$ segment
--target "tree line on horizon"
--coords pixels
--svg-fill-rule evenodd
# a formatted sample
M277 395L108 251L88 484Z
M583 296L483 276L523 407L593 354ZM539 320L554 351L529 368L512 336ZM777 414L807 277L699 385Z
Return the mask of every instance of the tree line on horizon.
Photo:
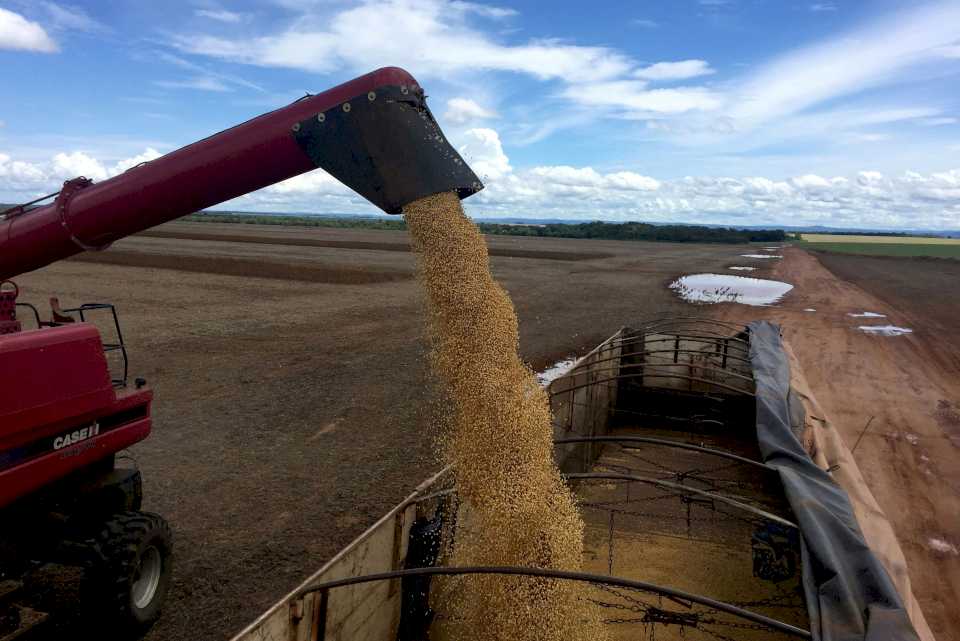
M774 229L743 229L686 225L657 225L633 221L618 223L598 221L579 223L517 224L491 223L475 221L483 234L584 239L695 243L720 243L739 244L751 242L784 242L787 238L786 231ZM406 230L406 225L402 218L392 219L358 218L347 217L337 218L298 216L271 216L208 212L200 212L183 219L189 221L258 224L380 230Z
M618 223L593 221L582 223L530 225L511 225L477 222L481 230L485 234L617 240L671 242L703 242L736 244L750 242L781 242L787 239L784 230L744 229L690 225L657 225L633 221Z

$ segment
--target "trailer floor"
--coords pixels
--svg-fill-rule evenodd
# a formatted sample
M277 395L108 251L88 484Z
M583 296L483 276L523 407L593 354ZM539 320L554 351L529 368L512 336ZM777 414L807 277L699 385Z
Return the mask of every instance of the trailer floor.
M751 536L763 523L745 520L751 515L699 496L685 501L677 493L647 484L605 480L587 480L574 483L587 527L584 571L649 582L733 604L804 629L809 628L799 577L799 565L792 577L775 582L754 577ZM593 472L611 472L655 478L737 498L782 517L792 519L775 474L747 465L693 451L643 444L606 444ZM751 623L692 604L640 594L625 595L612 592L601 608L615 639L650 638L669 640L723 639L725 635L740 640L792 638L762 627L750 628ZM610 436L648 436L741 452L752 450L746 431L742 440L719 434L622 426ZM651 625L649 620L666 611L699 618L698 625Z

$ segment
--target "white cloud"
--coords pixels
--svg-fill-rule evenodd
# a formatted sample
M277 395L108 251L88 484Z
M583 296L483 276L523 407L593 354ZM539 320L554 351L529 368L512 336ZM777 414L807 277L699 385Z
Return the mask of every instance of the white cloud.
M948 45L960 39L960 4L953 2L939 2L895 14L827 41L803 48L776 59L764 66L741 82L734 92L729 114L743 126L753 126L801 111L817 104L891 82L906 70L937 57L936 48Z
M245 14L224 10L197 9L193 12L196 16L210 19L216 21L232 24L237 24L243 21L245 17Z
M0 178L5 186L10 190L29 189L44 182L46 178L45 172L37 165L22 161L15 161L7 154L0 153Z
M630 22L636 26L652 29L657 28L661 25L657 22L652 20L646 19L635 19Z
M939 114L939 110L922 107L910 107L908 108L892 108L880 109L835 111L829 112L832 117L839 117L846 120L846 126L887 124L905 121L922 120Z
M108 31L107 27L98 21L92 18L80 8L61 5L53 2L45 1L40 3L49 15L54 29L72 30L90 32L97 32Z
M674 180L660 180L631 170L603 171L588 166L544 165L515 170L504 151L497 131L478 127L464 132L457 140L462 153L485 182L487 188L466 202L467 211L476 216L624 220L690 223L824 225L843 227L873 227L915 229L960 229L960 169L924 174L909 171L896 175L866 169L849 176L825 176L813 173L782 179L760 176L691 176ZM55 190L64 180L82 174L100 181L160 155L155 149L146 149L142 154L110 164L81 151L55 154L49 161L37 163L18 161L0 152L0 201L20 202ZM227 203L222 207L253 211L320 212L329 213L372 212L374 208L323 171L315 170Z
M162 155L155 149L151 147L146 149L143 153L133 157L121 160L114 165L110 171L110 175L116 175L124 172L141 164L154 160Z
M847 135L845 139L849 142L858 143L872 143L885 141L891 139L891 134L872 132L874 133L852 133Z
M195 77L201 77L210 80L220 81L216 83L207 82L208 85L224 85L233 84L238 86L256 90L260 92L265 92L264 88L241 77L234 75L220 72L163 51L156 53L156 57L162 61L187 70L193 73ZM211 90L223 90L221 89L211 89L204 87L193 87L195 88ZM184 85L177 85L181 87Z
M475 120L489 119L496 117L496 113L479 105L476 101L468 98L456 97L447 101L447 109L444 115L445 119L454 124L462 125Z
M204 91L223 92L227 92L232 91L232 88L216 77L204 76L197 76L188 79L175 81L169 80L160 80L154 81L154 85L170 89L191 89Z
M845 227L874 227L956 229L960 224L960 170L929 175L911 174L888 178L876 172L864 171L853 180L844 176L826 177L810 174L782 180L756 176L742 178L701 176L661 182L628 171L606 174L589 167L546 166L509 174L498 180L488 181L487 189L468 202L467 207L476 214L591 219L703 222L733 224L823 224ZM628 191L621 190L621 173L631 175L628 184L641 188Z
M603 174L590 167L579 168L568 166L541 166L532 168L527 175L541 179L543 184L547 184L565 193L580 193L586 196L595 195L607 190L617 192L625 191L634 192L650 192L658 190L662 186L660 182L650 177L633 172L625 171Z
M722 107L699 118L649 123L648 127L658 129L669 135L671 142L684 147L702 149L714 144L726 153L741 152L786 143L817 141L828 147L838 143L877 142L876 136L890 135L879 132L862 138L864 129L899 123L903 125L920 124L923 119L938 116L941 112L933 107L889 107L849 108L839 107L783 116L765 126L752 128L744 123L725 116ZM726 96L716 96L722 100Z
M807 175L796 177L791 179L791 183L797 188L803 190L817 190L826 189L831 186L831 182L825 178L814 174L807 174Z
M630 58L607 47L574 45L548 39L533 40L517 45L502 44L474 27L468 17L482 6L467 2L450 3L439 0L379 0L354 6L323 16L306 11L290 26L278 32L242 39L232 39L205 34L181 34L172 36L172 44L181 51L258 66L295 68L315 73L324 73L341 70L364 71L380 66L395 65L407 68L418 76L457 79L465 72L498 71L521 73L541 79L564 79L574 81L600 80L624 74L635 65Z
M632 172L623 171L607 174L605 177L606 184L611 188L629 191L655 191L660 188L661 183L653 178Z
M494 19L501 19L518 15L517 11L511 8L483 4L457 0L450 3L455 9L483 17Z
M513 171L505 154L498 134L495 130L486 128L474 128L466 131L463 135L465 141L459 148L459 152L482 180L498 179Z
M384 64L400 64L419 76L448 80L461 92L463 75L489 71L517 73L562 84L550 97L565 99L565 104L554 101L542 110L528 110L511 124L516 140L537 141L563 128L580 127L603 118L646 119L655 136L683 146L732 145L734 151L753 149L792 139L821 139L828 143L877 142L883 131L861 132L868 125L908 118L888 113L897 109L875 107L876 115L842 106L814 113L817 106L879 83L915 64L939 56L928 49L956 41L945 36L953 9L943 4L912 11L787 54L728 83L706 86L699 80L716 72L707 61L693 58L641 66L629 56L612 48L567 43L554 39L509 43L479 28L473 18L488 5L438 0L369 0L359 5L332 8L323 15L311 4L293 3L298 16L283 28L265 31L253 38L235 39L200 33L173 36L175 46L186 52L254 65L287 67L322 73L366 70ZM483 117L475 108L449 108L448 122L470 125ZM939 116L938 110L909 104L899 111L924 112L927 118ZM231 82L223 77L197 73L221 81L205 88L218 91ZM683 86L657 87L652 83L686 81Z
M517 171L511 168L494 131L484 130L485 138L497 141L490 154L502 163L497 176L485 175L486 189L467 202L467 209L475 215L519 217L700 222L732 224L819 224L848 227L957 229L960 225L960 170L923 175L909 171L898 177L888 177L871 169L860 172L853 177L806 174L782 180L759 176L737 177L702 176L663 181L631 171L603 172L591 167L545 165Z
M819 2L817 3L812 3L809 7L810 11L815 12L832 12L837 11L837 5L833 2Z
M930 117L928 118L923 118L918 120L918 124L925 126L941 126L957 124L960 120L955 117Z
M603 177L591 167L576 168L571 166L539 166L532 169L529 173L544 178L551 184L572 187L596 187L601 185Z
M647 90L645 81L619 80L606 82L586 83L569 87L562 93L568 98L583 105L616 108L637 114L675 114L693 111L709 111L719 108L722 104L721 96L710 90L700 87L683 87Z
M0 50L5 49L29 51L47 53L53 53L59 50L58 45L39 24L28 20L21 15L0 7Z
M467 203L468 211L487 216L519 216L591 219L702 222L732 224L820 224L844 227L871 227L957 229L960 225L960 170L923 176L918 174L887 178L875 172L865 172L854 180L843 176L825 177L812 174L781 180L755 176L742 178L701 176L669 181L652 181L646 188L626 192L618 189L617 174L603 174L590 167L540 167L510 174L497 181L488 181L486 190Z
M638 78L653 81L688 79L715 73L715 70L711 68L707 61L695 59L674 62L660 62L635 71L633 75Z
M78 151L70 153L59 153L54 156L51 169L51 175L56 178L64 180L79 176L84 176L96 181L104 180L109 176L105 167L97 160L82 152Z
M13 195L23 192L27 194L46 193L56 190L65 181L82 175L95 181L101 181L117 175L141 163L149 161L162 156L156 149L146 148L144 152L133 157L122 159L109 167L100 160L83 151L61 152L54 155L47 162L32 162L13 160L8 154L0 153L0 193L6 192L6 197L0 197L0 201L17 200Z
M264 191L270 194L281 195L328 195L348 196L354 193L339 181L323 171L312 171L289 179L268 187Z

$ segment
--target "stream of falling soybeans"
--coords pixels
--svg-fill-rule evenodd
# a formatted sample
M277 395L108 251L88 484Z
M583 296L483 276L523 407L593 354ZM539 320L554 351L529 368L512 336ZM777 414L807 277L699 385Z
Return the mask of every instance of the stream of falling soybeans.
M418 276L427 293L432 370L448 402L440 446L443 462L452 464L459 502L451 564L465 566L517 566L577 571L581 566L584 526L573 496L562 479L553 457L551 414L547 396L518 354L518 322L510 297L491 275L486 244L477 227L465 216L456 193L442 193L413 202L403 209L418 261ZM543 641L601 640L606 636L581 583L513 576L468 575L446 584L443 608L451 639Z

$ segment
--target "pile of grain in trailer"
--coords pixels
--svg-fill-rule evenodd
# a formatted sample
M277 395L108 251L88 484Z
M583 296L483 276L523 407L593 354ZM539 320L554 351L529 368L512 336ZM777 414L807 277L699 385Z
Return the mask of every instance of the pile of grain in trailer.
M457 194L444 193L422 199L403 207L418 263L418 275L427 292L432 369L449 403L440 450L445 462L453 465L459 503L451 563L462 566L511 566L579 570L582 558L584 526L573 497L561 477L553 457L551 414L547 397L532 372L518 357L518 323L510 298L491 276L487 248L478 228L463 214ZM472 575L444 582L444 616L453 630L450 638L542 640L602 639L605 634L581 584L540 578Z

